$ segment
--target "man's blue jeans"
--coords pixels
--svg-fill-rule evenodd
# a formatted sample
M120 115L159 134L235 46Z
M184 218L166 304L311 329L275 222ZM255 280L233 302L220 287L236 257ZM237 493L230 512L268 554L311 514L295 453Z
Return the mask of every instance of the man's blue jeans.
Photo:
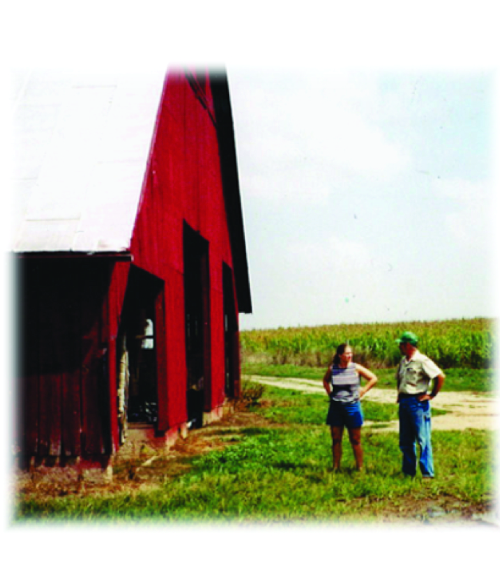
M429 400L420 402L417 396L401 397L399 404L399 418L400 426L399 445L403 455L403 459L402 470L404 474L415 477L417 460L416 453L416 443L418 443L420 454L419 464L421 472L424 477L434 477L434 471L431 438L431 409Z

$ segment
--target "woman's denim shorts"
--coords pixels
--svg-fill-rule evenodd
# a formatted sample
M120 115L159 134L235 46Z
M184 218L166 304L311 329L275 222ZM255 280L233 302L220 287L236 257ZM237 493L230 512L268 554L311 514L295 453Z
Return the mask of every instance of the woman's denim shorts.
M352 403L345 403L334 401L330 401L330 405L326 421L326 424L335 427L346 427L349 429L353 429L360 428L363 424L363 415L360 403L359 401Z

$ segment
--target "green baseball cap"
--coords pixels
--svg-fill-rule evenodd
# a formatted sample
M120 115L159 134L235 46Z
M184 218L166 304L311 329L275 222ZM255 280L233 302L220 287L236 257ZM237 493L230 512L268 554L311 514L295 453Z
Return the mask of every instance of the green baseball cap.
M409 343L415 346L418 342L418 337L413 333L409 331L405 331L407 332L402 333L398 339L395 341L399 344L404 343Z

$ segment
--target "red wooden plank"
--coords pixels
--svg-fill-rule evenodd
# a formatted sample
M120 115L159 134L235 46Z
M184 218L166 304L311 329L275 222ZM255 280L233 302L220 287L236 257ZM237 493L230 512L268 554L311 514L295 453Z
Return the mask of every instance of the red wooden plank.
M211 327L212 331L211 369L212 369L211 386L212 388L210 398L211 409L223 404L225 397L225 378L224 327L223 294L218 288L211 291L211 313L216 316L212 321Z
M241 361L240 348L239 329L237 328L233 334L233 364L234 368L233 372L234 376L234 396L237 398L241 395Z
M184 293L184 286L183 275L175 271L169 271L166 281L167 285L165 299L167 355L167 380L175 378L175 382L167 382L167 399L169 427L178 426L187 420L187 402L186 398L187 382L185 343Z

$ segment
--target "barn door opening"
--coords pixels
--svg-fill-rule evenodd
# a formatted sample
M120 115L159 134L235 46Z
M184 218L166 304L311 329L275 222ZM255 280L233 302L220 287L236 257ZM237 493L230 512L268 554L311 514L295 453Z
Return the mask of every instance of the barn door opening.
M163 282L150 274L135 267L131 267L125 298L117 344L118 392L118 413L121 441L125 439L128 423L137 423L156 424L158 417L157 359L158 352L156 331L157 325L158 300L161 294Z
M232 271L229 266L223 263L223 280L224 324L225 356L225 396L231 398L235 397L235 379L237 378L239 365L238 352L237 323L234 295Z
M203 411L209 409L210 395L210 329L209 296L208 247L208 242L186 225L184 225L184 269L185 315L186 360L187 376L187 406L188 426L192 428L201 427L203 423Z

